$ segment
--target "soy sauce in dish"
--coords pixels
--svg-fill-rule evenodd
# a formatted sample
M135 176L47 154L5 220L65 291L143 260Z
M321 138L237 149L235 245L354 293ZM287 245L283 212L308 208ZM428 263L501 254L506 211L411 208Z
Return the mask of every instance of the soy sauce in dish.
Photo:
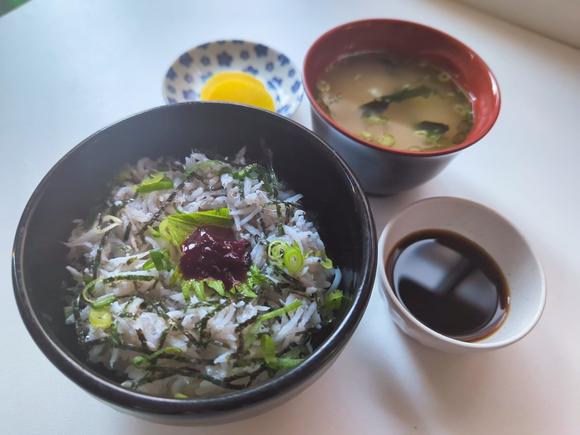
M390 254L386 266L388 277L398 298L419 321L435 331L455 339L470 342L477 341L487 337L496 331L506 318L509 307L509 290L505 279L499 267L490 255L473 242L453 232L442 230L425 230L411 234L400 241Z

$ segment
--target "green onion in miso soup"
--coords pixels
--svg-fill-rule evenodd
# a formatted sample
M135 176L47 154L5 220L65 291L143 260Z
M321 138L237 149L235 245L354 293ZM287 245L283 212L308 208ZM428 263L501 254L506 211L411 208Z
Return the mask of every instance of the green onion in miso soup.
M444 149L464 141L472 126L472 106L467 96L448 73L424 61L398 58L385 53L360 53L343 58L331 65L323 74L317 84L317 102L338 124L358 137L386 148L415 151L432 151Z

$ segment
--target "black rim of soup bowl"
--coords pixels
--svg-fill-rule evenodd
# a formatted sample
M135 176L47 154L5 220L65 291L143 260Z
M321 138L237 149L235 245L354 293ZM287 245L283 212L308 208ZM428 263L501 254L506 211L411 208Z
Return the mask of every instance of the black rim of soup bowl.
M375 227L369 204L356 178L340 156L329 146L311 131L296 122L271 112L242 105L225 103L189 102L147 110L126 118L98 131L81 142L61 158L42 179L26 205L17 227L12 254L12 273L14 292L19 311L27 329L38 346L49 360L63 373L81 387L98 398L118 408L146 416L188 417L193 420L208 421L246 412L248 408L258 408L278 396L291 396L290 391L302 389L316 378L316 374L336 358L354 332L368 304L375 276L377 252ZM88 364L81 361L43 326L31 302L25 282L23 259L25 243L30 222L41 199L57 170L68 163L71 157L86 147L95 146L95 139L129 120L149 115L155 112L177 110L195 110L198 105L213 106L217 112L227 106L232 110L253 111L256 116L279 120L275 122L292 124L292 128L301 131L301 135L311 136L312 142L324 152L326 157L343 174L353 201L358 205L357 220L363 224L363 248L367 253L364 270L360 270L359 286L353 289L353 299L351 305L333 331L307 359L297 367L260 385L216 397L200 399L177 399L155 396L126 389L91 368ZM55 298L62 294L55 292Z

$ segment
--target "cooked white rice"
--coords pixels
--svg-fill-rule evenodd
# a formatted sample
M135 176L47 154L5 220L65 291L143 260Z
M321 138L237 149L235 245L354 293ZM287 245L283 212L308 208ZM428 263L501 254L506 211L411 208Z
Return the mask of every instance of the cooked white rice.
M75 284L68 288L73 295L71 305L66 310L68 323L75 326L80 344L85 347L90 361L108 367L125 380L122 386L151 394L182 398L211 396L260 383L297 364L312 352L311 335L332 319L332 307L325 306L331 296L340 300L341 293L336 290L342 276L326 257L325 248L317 230L300 207L301 195L288 190L274 190L267 184L273 181L250 171L242 178L245 163L242 151L233 162L225 164L209 160L204 154L192 153L183 163L143 158L123 173L124 181L112 190L110 199L94 222L79 220L67 243L70 250L70 264L67 268ZM177 213L191 213L228 207L236 238L249 240L251 261L265 281L252 287L255 297L228 292L223 296L206 288L206 300L200 300L197 294L186 295L174 270L159 270L147 267L152 250L169 252L175 266L179 251L154 230L165 217ZM273 241L281 241L283 246L298 246L303 258L302 269L291 273L269 256L268 249ZM152 175L161 172L172 181L175 188L138 194L134 188ZM269 318L263 314L289 305L296 309ZM100 324L89 319L91 311L104 314L105 324ZM109 302L96 309L90 304L108 299ZM91 296L87 302L82 293L88 289ZM192 169L196 176L185 176ZM273 340L275 353L268 346Z

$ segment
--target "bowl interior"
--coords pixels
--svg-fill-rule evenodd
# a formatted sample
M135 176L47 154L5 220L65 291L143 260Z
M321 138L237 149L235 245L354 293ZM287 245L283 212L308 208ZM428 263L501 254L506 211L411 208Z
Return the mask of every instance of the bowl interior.
M412 22L396 20L377 19L354 22L339 26L322 35L311 47L304 61L304 83L308 97L315 110L328 122L345 134L353 136L334 122L315 101L316 84L323 72L338 59L354 53L384 51L410 57L422 58L451 73L455 80L467 93L472 101L474 120L473 128L463 143L432 153L421 152L420 155L448 153L469 146L485 135L493 125L498 115L500 106L500 97L498 85L490 69L476 53L464 44L448 35L435 29ZM357 137L352 138L371 146L376 146ZM410 155L414 152L404 152Z
M515 341L528 333L538 320L543 308L545 299L545 284L542 269L527 242L509 222L492 210L473 202L456 198L447 198L443 197L424 200L415 203L396 216L388 225L379 257L382 278L388 282L386 286L392 298L397 299L384 272L386 262L397 243L406 236L417 231L428 229L440 229L455 232L473 241L493 257L506 278L510 294L510 304L507 318L501 327L493 334L477 342L467 343L444 336L422 325L425 330L438 337L461 345L497 347ZM405 307L404 311L414 322L418 322Z
M216 157L233 156L242 147L247 147L247 158L264 162L263 145L272 150L274 167L280 178L296 191L304 194L304 207L314 219L331 256L343 271L343 289L352 299L352 305L344 310L341 321L336 323L335 330L324 331L320 338L320 346L305 364L273 381L278 389L291 388L334 357L351 334L363 313L370 294L376 259L374 228L366 199L348 169L332 150L306 129L278 115L248 107L219 103L189 103L162 107L134 116L102 130L82 142L55 165L42 181L26 207L16 235L13 271L16 298L27 327L41 348L57 366L85 388L109 401L118 400L108 389L106 379L110 374L94 367L87 367L75 339L73 328L64 324L62 283L68 277L65 270L67 249L63 244L72 230L72 219L88 217L107 197L113 179L125 165L134 164L139 158L169 156L181 159L194 148ZM148 411L175 413L175 409L159 403L153 406L151 401L144 400L139 406ZM83 377L84 369L99 377L101 384L96 386ZM214 410L226 410L240 405L240 400L219 404ZM64 352L66 359L57 353Z
M208 43L200 45L184 53L176 59L167 72L163 84L163 95L166 102L170 104L198 100L206 81L214 74L225 71L241 71L252 75L261 81L274 99L276 112L282 115L289 116L295 113L302 100L304 93L299 71L291 60L285 54L264 45L246 41L236 40L227 40Z

